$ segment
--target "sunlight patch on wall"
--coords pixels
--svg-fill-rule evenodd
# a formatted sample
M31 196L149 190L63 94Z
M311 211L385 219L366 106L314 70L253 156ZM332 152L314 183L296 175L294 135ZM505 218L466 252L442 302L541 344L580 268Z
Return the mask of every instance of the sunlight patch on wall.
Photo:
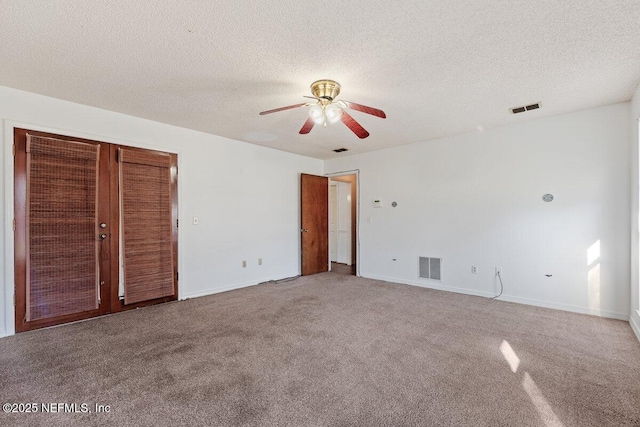
M588 303L590 308L599 310L601 305L600 293L601 283L601 268L600 264L601 248L600 240L598 240L590 246L587 251L587 260L588 272L587 276L588 292Z
M598 240L590 246L587 251L587 266L590 266L600 258L600 240Z

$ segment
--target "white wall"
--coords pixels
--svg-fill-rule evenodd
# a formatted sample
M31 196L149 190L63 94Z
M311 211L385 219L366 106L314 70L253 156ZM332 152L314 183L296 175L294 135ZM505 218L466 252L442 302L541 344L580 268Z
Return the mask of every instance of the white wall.
M639 210L639 194L640 190L639 185L640 178L639 173L639 134L640 104L640 87L639 85L632 99L630 111L630 123L631 145L632 149L631 160L632 164L631 171L631 208L631 261L630 284L631 282L630 315L629 321L631 325L639 340L640 340L640 305L640 292L639 259L640 255L639 246L639 223L640 219Z
M505 290L501 299L623 319L629 317L630 167L629 103L623 103L519 124L326 161L325 172L360 169L360 271L363 276L487 296L497 294L499 288L494 271L495 266L502 267ZM417 257L422 256L443 257L443 279L441 283L418 278ZM588 249L600 241L601 253L588 265ZM544 193L553 193L555 201L548 203L541 201ZM372 207L373 199L381 199L384 207L377 209ZM477 275L471 274L471 265L480 267Z
M321 161L107 111L15 90L0 87L0 117L3 123L0 163L2 170L0 223L3 236L0 248L0 272L5 290L0 295L0 336L13 333L13 247L11 225L13 210L12 130L14 125L141 147L155 148L179 153L179 248L180 298L185 298L299 274L299 172L319 174L360 168L360 273L366 276L487 296L499 291L492 269L502 267L506 290L502 299L626 319L632 310L632 321L640 325L638 285L638 118L640 114L640 90L630 104L619 104L510 126L326 161ZM417 259L419 255L444 257L442 284L417 278ZM599 239L602 256L587 267L587 249ZM556 198L552 203L541 202L543 193L553 193ZM385 207L374 210L370 201L381 198ZM199 216L200 226L190 224L193 215ZM595 280L594 266L600 268L600 281ZM471 275L471 265L479 266L479 274ZM241 261L247 259L249 267L241 269ZM257 265L258 256L264 259L262 267ZM399 207L389 206L395 199Z
M135 146L154 148L179 153L179 298L186 298L299 274L299 173L323 174L322 161L120 114L16 90L0 87L0 118L3 122L0 164L3 165L0 221L4 244L0 249L0 271L4 290L0 296L0 337L14 332L13 291L13 234L11 228L13 213L13 173L11 149L14 125ZM199 225L193 226L191 220L194 215L199 216ZM241 260L248 260L247 268L241 268ZM256 265L258 257L263 258L263 266Z

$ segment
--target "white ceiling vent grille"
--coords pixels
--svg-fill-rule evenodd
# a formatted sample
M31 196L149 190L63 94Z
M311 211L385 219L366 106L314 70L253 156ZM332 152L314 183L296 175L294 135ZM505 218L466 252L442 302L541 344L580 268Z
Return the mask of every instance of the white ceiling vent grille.
M428 279L441 281L441 266L442 260L441 258L419 257L419 277Z

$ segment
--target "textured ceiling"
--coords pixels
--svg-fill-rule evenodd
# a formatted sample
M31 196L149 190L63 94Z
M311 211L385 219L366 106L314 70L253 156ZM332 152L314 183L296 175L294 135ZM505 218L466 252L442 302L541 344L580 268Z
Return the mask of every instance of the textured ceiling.
M215 1L47 0L0 0L0 85L7 86L322 159L363 152L629 100L640 78L640 0L579 0L393 1L383 0L322 2L303 0L255 1L219 0ZM337 80L343 86L340 98L383 109L388 117L384 120L355 111L351 113L372 135L361 141L341 123L313 129L309 135L297 134L307 116L302 108L259 117L260 111L303 102L313 81L325 78ZM540 101L542 109L514 116L507 108ZM334 154L332 148L347 147L348 153Z

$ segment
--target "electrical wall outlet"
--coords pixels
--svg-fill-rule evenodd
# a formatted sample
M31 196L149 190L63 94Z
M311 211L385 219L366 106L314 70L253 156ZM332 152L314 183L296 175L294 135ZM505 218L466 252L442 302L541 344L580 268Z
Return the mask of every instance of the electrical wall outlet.
M495 267L495 275L499 275L500 274L501 276L502 272L502 268L500 267Z
M258 265L262 265L262 258L258 258Z
M242 268L246 268L247 264L247 262L248 261L244 260L242 262Z
M472 265L471 268L471 273L474 274L478 274L478 267L474 265Z

